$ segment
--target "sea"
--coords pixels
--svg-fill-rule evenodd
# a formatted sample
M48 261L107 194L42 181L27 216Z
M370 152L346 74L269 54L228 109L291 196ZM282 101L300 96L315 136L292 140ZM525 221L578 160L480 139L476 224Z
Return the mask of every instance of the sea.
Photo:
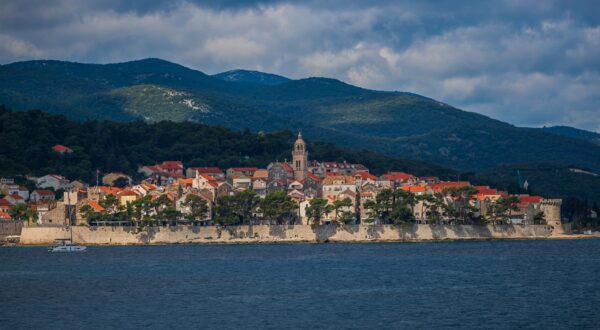
M45 247L0 247L0 329L496 329L600 329L600 239L579 240L468 241L416 243L225 245L190 245L89 247L84 253L49 253Z

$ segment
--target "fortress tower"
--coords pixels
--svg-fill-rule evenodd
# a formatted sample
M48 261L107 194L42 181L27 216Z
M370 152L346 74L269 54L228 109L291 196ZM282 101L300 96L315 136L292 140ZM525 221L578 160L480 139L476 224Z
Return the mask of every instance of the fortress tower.
M561 209L562 199L543 199L540 204L540 208L543 213L547 224L554 228L553 233L561 234L565 232L564 231L561 220Z
M298 134L297 140L295 141L292 153L292 166L294 170L294 179L299 180L303 180L306 175L308 154L305 143L302 138L301 131Z

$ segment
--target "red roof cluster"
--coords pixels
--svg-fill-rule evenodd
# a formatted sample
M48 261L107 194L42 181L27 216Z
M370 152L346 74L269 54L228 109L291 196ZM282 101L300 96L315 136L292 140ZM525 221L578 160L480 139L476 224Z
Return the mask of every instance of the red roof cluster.
M429 186L435 193L441 192L446 188L457 188L469 186L470 184L469 182L459 181L457 182L443 182L434 184L430 184Z
M256 167L232 167L231 170L236 171L242 172L251 171L253 172L259 169Z
M365 180L371 180L375 181L377 180L377 176L374 175L367 172L357 172L353 175L356 179Z
M404 181L408 180L416 178L415 177L415 176L411 174L403 172L390 172L383 175L386 178L391 181Z
M192 171L196 171L200 174L223 174L223 172L220 168L216 167L192 167L191 169Z

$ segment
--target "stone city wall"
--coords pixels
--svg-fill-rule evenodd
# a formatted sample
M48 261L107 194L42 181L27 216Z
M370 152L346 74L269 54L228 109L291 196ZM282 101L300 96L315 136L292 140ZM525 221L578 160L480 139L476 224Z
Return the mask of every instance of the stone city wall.
M525 239L548 238L554 235L552 227L544 225L488 225L481 226L461 225L347 225L343 226L329 225L318 226L302 225L276 226L257 225L253 226L240 226L224 227L208 226L200 227L186 226L149 228L139 231L133 228L121 227L91 227L79 226L73 227L74 243L93 245L174 244L197 243L245 243L334 242L404 241L439 240L502 239ZM20 245L45 245L52 244L56 238L69 238L69 232L60 227L24 227L21 233Z

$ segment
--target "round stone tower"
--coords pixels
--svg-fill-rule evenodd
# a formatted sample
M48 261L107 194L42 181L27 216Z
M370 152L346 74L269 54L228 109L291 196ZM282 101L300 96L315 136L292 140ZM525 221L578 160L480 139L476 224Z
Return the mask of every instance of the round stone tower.
M540 209L544 214L545 219L547 224L553 227L553 233L564 233L564 231L561 220L561 209L562 199L543 199L540 204Z

